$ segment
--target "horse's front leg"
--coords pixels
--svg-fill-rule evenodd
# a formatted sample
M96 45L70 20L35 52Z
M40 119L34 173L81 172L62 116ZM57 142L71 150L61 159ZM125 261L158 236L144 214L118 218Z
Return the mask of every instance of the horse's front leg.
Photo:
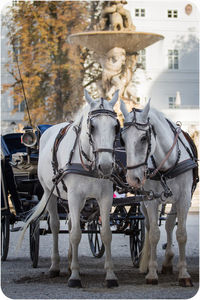
M164 261L162 265L162 273L164 274L168 274L166 273L172 274L173 272L173 266L172 262L174 255L174 253L172 249L173 245L173 230L176 223L176 208L173 204L169 214L168 215L166 220L165 227L167 235L167 245L165 253L165 257Z
M146 283L149 284L157 284L158 282L157 267L158 269L157 258L157 245L160 238L160 231L158 225L158 205L157 201L152 201L154 202L148 203L147 211L150 225L149 234L150 253L148 269L148 273L145 278L146 278Z
M179 274L178 276L179 280L179 285L186 287L190 287L193 286L192 282L191 277L188 272L187 269L186 259L185 250L187 240L186 221L189 208L187 202L185 206L184 203L183 199L180 199L179 203L177 205L177 213L178 223L177 227L176 236L178 242L179 248L179 260L178 264Z
M69 278L68 282L68 286L71 287L82 287L79 271L78 252L78 248L81 238L80 217L80 212L82 207L81 203L83 202L79 195L77 195L73 192L71 195L69 194L68 199L70 215L70 226L71 228L69 234L70 243L70 247L68 257L70 258L69 263L69 268L71 272L70 278Z
M58 245L58 236L60 227L60 223L57 208L57 197L52 195L47 206L47 209L49 213L50 217L50 226L52 234L53 240L53 248L51 258L51 266L49 271L51 277L55 277L59 275L60 271L60 265L59 267L60 259Z
M109 288L118 286L118 283L116 275L114 274L111 253L111 249L112 233L110 227L110 213L112 205L113 197L113 191L112 193L111 191L110 196L106 195L99 201L101 220L102 220L101 237L102 240L105 247L105 263L104 267L106 271L106 284Z

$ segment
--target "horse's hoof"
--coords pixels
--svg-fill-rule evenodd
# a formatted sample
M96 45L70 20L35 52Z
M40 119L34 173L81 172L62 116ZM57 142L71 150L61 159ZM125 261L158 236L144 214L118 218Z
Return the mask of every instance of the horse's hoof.
M49 274L50 278L58 277L60 274L60 270L52 270L48 272L50 273Z
M164 274L173 274L173 266L162 266L162 270L161 273Z
M75 288L82 288L82 285L80 280L78 279L72 279L68 280L68 287Z
M158 283L158 279L146 279L146 284L157 285Z
M112 280L106 280L106 287L109 288L118 287L119 285L118 286L118 281L114 279Z
M182 278L180 279L179 280L179 285L183 287L193 287L193 284L191 278Z

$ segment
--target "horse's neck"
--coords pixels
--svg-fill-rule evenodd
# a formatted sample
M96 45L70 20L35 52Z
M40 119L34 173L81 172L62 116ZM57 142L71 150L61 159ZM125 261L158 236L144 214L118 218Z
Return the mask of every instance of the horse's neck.
M90 143L89 138L88 131L84 130L81 132L80 139L81 147L82 149L86 154L91 161L93 158L93 152L92 145Z
M77 163L81 162L80 161L80 155L81 157L80 151L83 150L84 152L91 161L93 157L92 154L92 147L89 142L89 138L88 134L87 123L86 119L83 119L82 123L80 124L81 128L80 134L78 137L78 141L77 141L75 150L74 155L72 159L72 162ZM87 164L88 162L84 157L83 155L82 157L83 161Z
M154 126L156 133L156 146L153 155L154 158L157 166L161 163L166 156L168 152L172 146L174 141L174 134L164 116L160 113L157 111L151 110L150 115L151 124ZM172 152L167 160L164 164L162 168L164 170L166 170L170 168L176 163L177 157L177 146L176 144Z

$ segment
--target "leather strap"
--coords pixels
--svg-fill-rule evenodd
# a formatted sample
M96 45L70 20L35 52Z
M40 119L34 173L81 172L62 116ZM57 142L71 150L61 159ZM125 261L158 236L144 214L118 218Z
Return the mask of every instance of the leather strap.
M181 129L179 126L177 129L177 132L175 136L174 141L170 149L164 158L161 162L160 164L149 176L150 179L156 175L161 169L165 163L168 159L172 152L177 142L180 132L181 134Z

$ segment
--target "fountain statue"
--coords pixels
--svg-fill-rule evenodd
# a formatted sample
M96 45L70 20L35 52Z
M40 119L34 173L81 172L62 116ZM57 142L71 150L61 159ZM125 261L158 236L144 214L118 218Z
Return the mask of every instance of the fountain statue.
M100 95L108 100L112 98L115 91L119 89L119 98L123 99L129 108L130 109L137 105L135 91L135 86L132 79L136 66L138 54L137 52L164 38L163 36L155 33L137 32L131 18L130 12L123 7L128 1L122 0L120 1L105 1L102 11L99 23L94 26L93 31L83 32L70 35L69 39L71 43L87 47L90 50L94 51L97 59L100 63L103 69L102 74L102 79L98 86ZM116 110L120 117L119 102L116 105Z

